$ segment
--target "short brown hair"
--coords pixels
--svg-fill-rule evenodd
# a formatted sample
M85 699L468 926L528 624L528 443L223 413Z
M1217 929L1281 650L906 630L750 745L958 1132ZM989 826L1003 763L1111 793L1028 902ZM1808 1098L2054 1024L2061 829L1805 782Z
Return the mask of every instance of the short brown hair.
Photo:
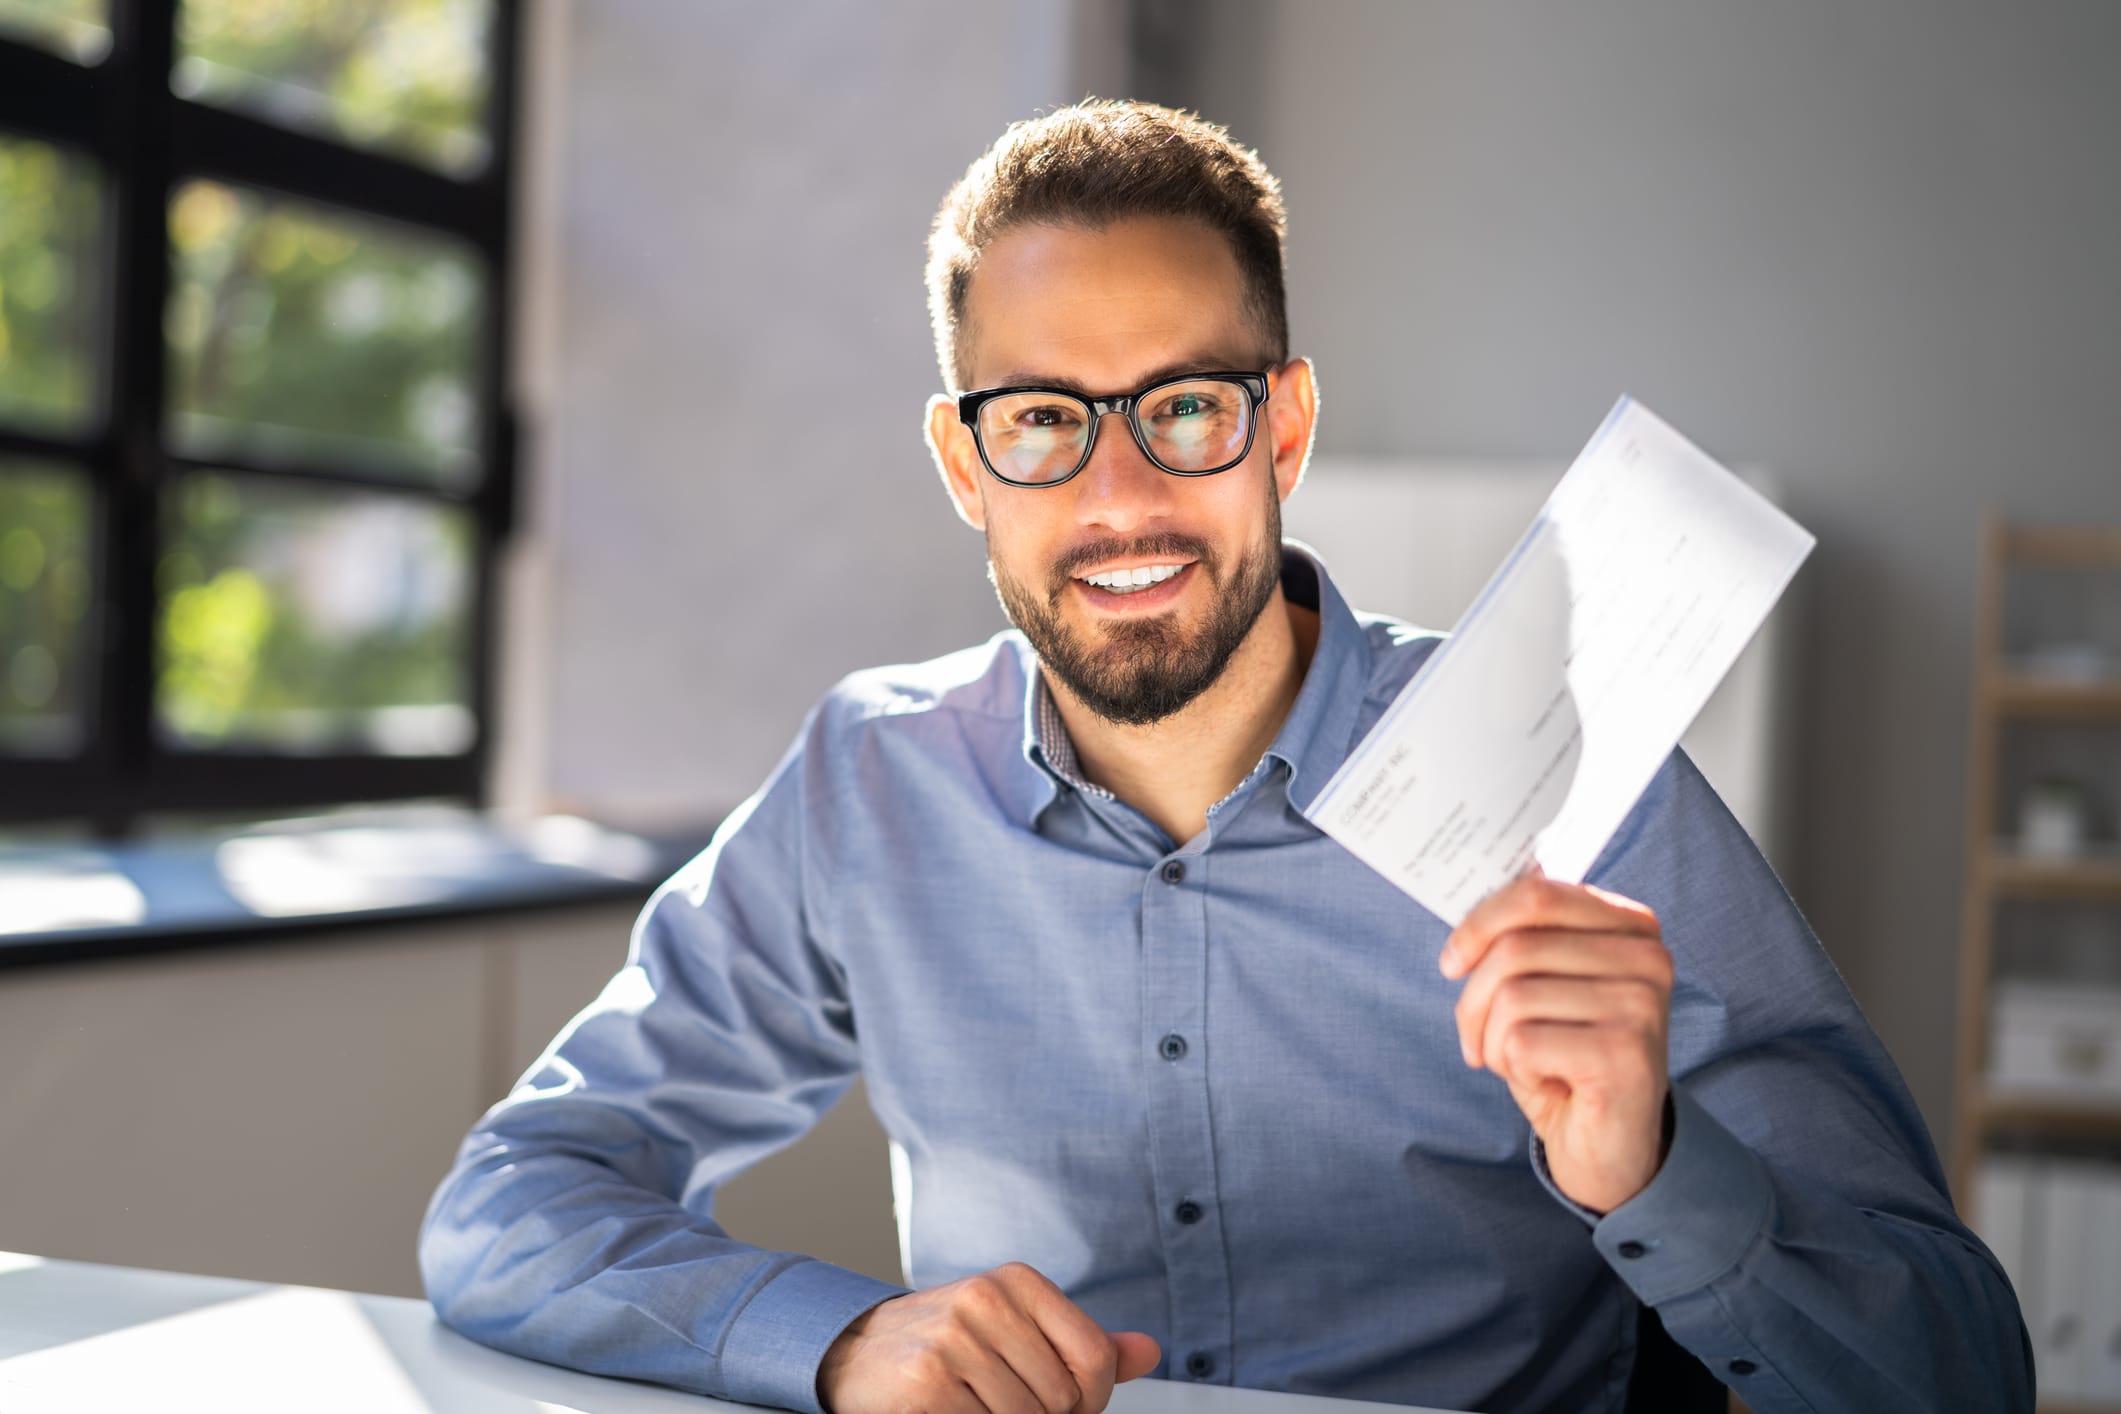
M1229 239L1243 280L1249 312L1266 340L1261 352L1278 364L1289 356L1283 264L1285 213L1278 183L1254 152L1236 146L1225 129L1189 113L1142 102L1088 99L1045 115L1013 123L948 192L930 234L926 279L937 357L950 390L962 390L965 370L958 361L970 278L986 246L1000 234L1020 225L1047 223L1097 229L1128 217L1161 216L1196 219Z

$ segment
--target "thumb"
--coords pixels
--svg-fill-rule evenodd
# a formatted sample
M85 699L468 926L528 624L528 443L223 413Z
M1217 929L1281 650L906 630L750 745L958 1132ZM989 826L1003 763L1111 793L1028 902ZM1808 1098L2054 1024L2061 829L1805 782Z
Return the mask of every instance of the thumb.
M1141 1332L1115 1332L1113 1338L1118 1348L1115 1383L1129 1381L1145 1375L1155 1367L1161 1358L1160 1346L1155 1339Z

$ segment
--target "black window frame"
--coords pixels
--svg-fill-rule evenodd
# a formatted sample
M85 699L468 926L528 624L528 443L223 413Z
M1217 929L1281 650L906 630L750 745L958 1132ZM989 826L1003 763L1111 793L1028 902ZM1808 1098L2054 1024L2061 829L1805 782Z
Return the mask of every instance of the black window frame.
M112 47L101 63L86 67L12 39L0 39L0 134L44 141L91 157L101 169L104 288L99 413L81 436L50 436L0 424L0 455L63 462L85 470L91 491L93 605L83 650L92 662L83 749L67 759L0 755L0 824L82 822L104 839L128 836L148 813L263 813L357 802L446 797L484 806L494 742L498 556L516 524L517 424L511 401L512 208L522 16L518 0L494 0L488 84L489 161L472 177L454 178L413 162L176 96L170 84L178 0L112 0ZM158 741L154 720L156 565L166 497L181 474L202 468L390 493L463 508L473 526L468 675L473 743L460 755L423 757L169 748ZM167 205L178 184L195 177L221 180L456 237L478 253L489 279L479 327L478 481L462 492L308 458L285 462L219 455L195 461L167 446L164 310L171 274Z

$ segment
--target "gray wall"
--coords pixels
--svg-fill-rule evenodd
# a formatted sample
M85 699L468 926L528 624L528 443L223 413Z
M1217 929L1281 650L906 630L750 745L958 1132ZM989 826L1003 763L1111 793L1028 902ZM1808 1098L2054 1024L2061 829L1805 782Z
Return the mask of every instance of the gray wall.
M1318 361L1323 452L1563 458L1582 443L1618 392L1630 391L1725 460L1773 466L1820 547L1805 572L1794 891L1899 1062L1941 1141L1949 1118L1977 515L1991 505L2026 519L2121 522L2121 8L2105 3L2004 5L1668 0L1245 3L1208 6L1218 40L1175 86L1261 150L1289 199L1292 320L1298 346Z
M1944 1137L1950 1082L1975 517L1988 504L2030 518L2121 521L2121 314L2120 7L2075 5L1603 0L1589 3L1182 0L790 5L598 0L542 7L524 302L534 490L512 591L503 799L643 816L711 815L754 788L817 693L848 668L958 647L999 627L977 538L949 516L917 438L922 400L936 387L919 281L922 236L941 190L1008 120L1091 89L1197 103L1259 148L1288 188L1293 327L1322 377L1324 452L1562 459L1577 449L1617 393L1630 390L1725 460L1775 467L1820 547L1806 572L1794 889Z
M925 236L940 195L1008 121L1079 94L1073 57L1110 8L1031 0L976 7L945 3L698 4L691 0L597 0L543 6L533 65L523 305L532 523L515 574L503 798L513 805L578 804L633 818L708 819L750 794L790 740L810 702L848 670L948 652L1002 628L978 536L955 521L920 439L926 397L939 389L921 284Z

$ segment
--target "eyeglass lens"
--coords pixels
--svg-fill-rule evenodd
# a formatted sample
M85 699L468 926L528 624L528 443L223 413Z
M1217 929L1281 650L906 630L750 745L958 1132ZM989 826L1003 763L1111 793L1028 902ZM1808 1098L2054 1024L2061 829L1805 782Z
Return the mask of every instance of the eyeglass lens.
M1184 473L1219 469L1235 461L1245 447L1253 405L1244 386L1224 380L1201 379L1163 385L1149 392L1134 408L1133 416L1152 460L1167 470ZM1008 394L988 401L978 411L978 431L988 462L1006 479L1033 484L1058 480L1072 474L1083 460L1093 424L1091 407L1081 400L1055 391Z

